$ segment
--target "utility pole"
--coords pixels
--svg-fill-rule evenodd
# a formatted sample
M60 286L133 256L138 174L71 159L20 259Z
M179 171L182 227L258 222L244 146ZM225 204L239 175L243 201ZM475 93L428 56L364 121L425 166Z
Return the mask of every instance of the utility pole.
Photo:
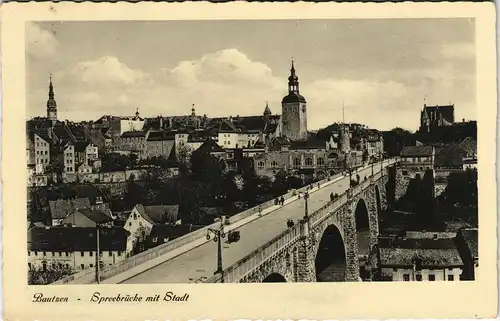
M100 227L98 223L96 223L96 246L97 244L96 251L96 276L95 274L96 279L96 283L99 284L100 282Z

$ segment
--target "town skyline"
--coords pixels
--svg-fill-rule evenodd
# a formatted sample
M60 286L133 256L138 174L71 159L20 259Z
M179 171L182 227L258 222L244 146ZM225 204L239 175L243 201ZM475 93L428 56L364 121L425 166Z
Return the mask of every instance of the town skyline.
M74 121L97 120L103 115L132 116L138 108L143 117L189 115L194 103L197 114L211 117L262 114L267 100L273 114L281 114L281 100L287 91L287 82L292 56L295 62L302 93L308 101L309 130L315 130L342 120L342 106L345 105L345 120L384 130L391 129L387 118L400 118L399 126L411 130L417 129L419 114L424 105L456 105L456 120L476 118L475 93L475 78L474 21L467 19L417 19L413 21L395 20L367 20L354 22L349 20L297 21L209 21L127 22L48 22L27 24L27 107L27 117L44 116L50 72L52 73L55 93L60 118ZM224 30L224 37L218 36L216 30ZM364 40L359 42L349 41L353 37ZM175 27L176 33L169 32L169 27ZM193 39L187 44L181 39Z

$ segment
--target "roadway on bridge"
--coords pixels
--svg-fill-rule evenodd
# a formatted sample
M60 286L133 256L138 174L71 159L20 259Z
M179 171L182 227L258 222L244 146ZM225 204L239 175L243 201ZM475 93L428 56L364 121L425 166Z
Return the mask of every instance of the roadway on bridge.
M148 284L171 283L183 283L200 282L212 276L217 267L217 243L210 241L150 269L120 283L125 284ZM289 218L296 222L304 216L305 200L301 199L290 203L266 215L236 229L242 234L239 242L230 244L223 243L223 268L226 269L288 229L286 223ZM308 203L309 213L316 211L330 200L330 193L336 193L340 195L345 192L349 184L349 177L344 177L333 183L310 194L310 198ZM358 171L361 179L371 174L371 165ZM374 167L374 173L380 172L380 165Z

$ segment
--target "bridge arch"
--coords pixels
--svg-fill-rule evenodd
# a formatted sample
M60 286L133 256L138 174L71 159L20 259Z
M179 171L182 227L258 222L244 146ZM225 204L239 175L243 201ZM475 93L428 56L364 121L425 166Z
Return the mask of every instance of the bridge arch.
M377 183L375 186L375 190L376 206L377 214L380 215L382 210L381 202L380 189Z
M274 272L270 274L261 282L266 283L285 283L287 282L285 277L279 273L276 273Z
M317 282L342 282L346 281L346 251L343 237L339 229L335 224L330 224L324 231L320 240L315 259L315 269Z
M357 203L355 209L355 223L357 239L358 253L358 258L360 273L361 278L366 273L365 267L370 254L370 221L368 209L367 205L364 199L360 198Z

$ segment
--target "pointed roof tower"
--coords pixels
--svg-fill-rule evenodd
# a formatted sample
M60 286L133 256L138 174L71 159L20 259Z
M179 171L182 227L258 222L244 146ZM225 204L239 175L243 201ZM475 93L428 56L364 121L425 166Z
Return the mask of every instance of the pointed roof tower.
M46 104L47 110L47 117L49 120L56 121L57 119L57 103L56 103L54 91L52 81L52 76L50 73L49 80L49 87L48 100Z
M272 114L272 113L268 105L268 103L266 100L266 105L265 110L263 114L264 116L268 116Z
M296 102L306 103L306 102L305 98L301 95L299 93L299 81L294 65L294 61L292 57L292 59L290 72L290 76L288 78L288 95L283 98L282 103L298 103Z

